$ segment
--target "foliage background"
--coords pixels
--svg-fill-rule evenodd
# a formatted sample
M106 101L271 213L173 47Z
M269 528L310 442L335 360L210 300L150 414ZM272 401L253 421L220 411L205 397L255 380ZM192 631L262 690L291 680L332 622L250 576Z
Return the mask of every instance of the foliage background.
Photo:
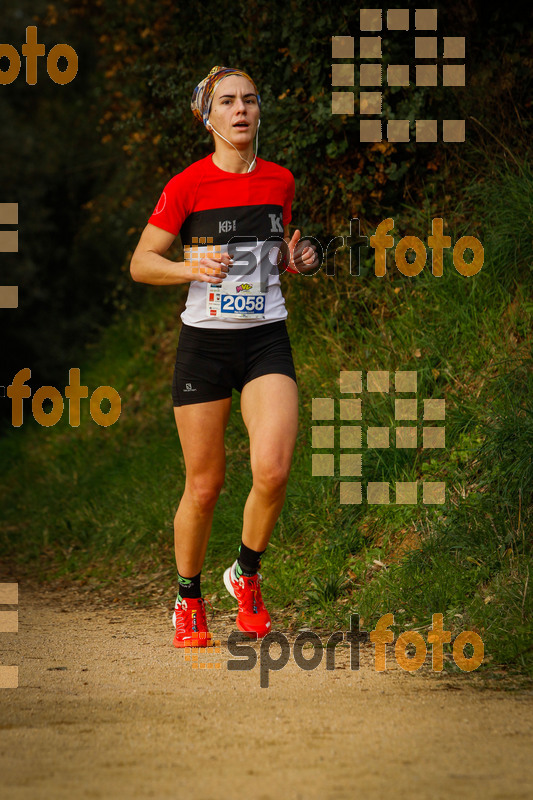
M20 254L1 256L5 279L19 284L24 301L16 311L3 311L0 323L9 345L6 361L7 375L24 363L32 368L35 385L62 383L66 366L84 343L108 322L115 306L139 301L145 291L132 286L127 271L130 254L166 180L209 150L209 138L192 117L188 103L194 86L215 62L242 65L260 82L263 105L260 153L289 167L299 181L294 216L307 235L332 236L346 230L352 215L372 225L407 204L418 207L437 196L442 214L449 218L457 206L453 185L444 191L448 178L464 172L469 180L500 148L494 136L519 151L528 133L531 96L531 35L527 5L514 4L512 15L495 2L438 2L439 30L467 37L466 60L468 83L466 88L384 88L384 111L413 120L421 107L427 116L468 118L468 142L479 149L475 156L464 147L414 144L369 146L358 144L358 118L330 114L331 35L358 35L359 3L340 9L317 2L196 2L190 4L72 0L50 4L24 0L2 13L3 40L21 48L26 25L34 23L47 50L60 40L76 46L80 71L72 83L59 87L48 78L41 58L37 86L27 86L22 75L0 92L0 114L3 130L0 187L20 204ZM384 63L413 63L412 35L393 35L386 42Z
M18 576L25 570L43 580L63 575L91 583L125 580L131 595L132 576L140 571L159 575L165 592L173 583L170 529L183 470L166 395L177 331L176 312L184 291L134 285L128 273L130 255L167 179L209 151L210 139L189 112L192 89L215 63L241 66L257 79L263 102L259 155L291 168L298 184L292 219L304 233L325 239L349 233L349 218L359 217L363 232L372 232L381 218L394 217L397 238L411 233L425 240L432 217L443 216L453 240L467 234L478 236L487 248L485 269L471 282L455 274L449 261L440 284L428 272L409 280L394 271L378 282L364 263L360 281L350 276L341 258L336 279L308 278L285 284L292 336L299 369L303 413L289 503L271 544L271 602L286 610L285 623L338 624L355 604L371 622L383 610L396 612L403 627L428 625L431 610L439 610L483 633L496 663L531 671L529 570L531 563L531 236L533 183L530 171L532 32L529 5L466 0L428 4L439 9L439 34L466 36L466 88L383 88L387 116L467 119L466 144L359 144L357 118L331 115L331 35L359 35L359 2L343 8L319 3L210 0L179 5L166 0L60 0L54 4L24 0L2 12L1 38L20 49L27 25L36 24L45 49L64 41L79 52L79 72L73 83L59 87L48 78L41 58L36 86L26 86L23 71L13 84L0 87L0 117L2 121L1 202L19 202L20 253L1 255L4 284L19 284L20 307L0 313L4 343L0 384L8 385L21 366L32 368L31 386L66 386L69 366L82 366L82 384L117 386L125 403L117 428L101 431L87 418L76 431L64 421L48 431L32 423L28 405L23 429L11 430L9 402L0 402L3 481L1 551ZM340 369L418 369L424 396L446 396L451 411L447 426L447 465L418 453L412 463L395 451L368 462L369 475L412 478L446 472L451 498L442 513L388 508L339 508L337 483L310 479L309 406L312 396L332 391ZM220 605L214 576L233 551L244 489L230 475L220 505L206 568L206 589ZM227 434L231 473L248 469L244 432L238 414ZM412 33L386 37L384 63L412 63ZM391 411L376 405L367 422ZM133 599L146 600L150 592L139 591Z

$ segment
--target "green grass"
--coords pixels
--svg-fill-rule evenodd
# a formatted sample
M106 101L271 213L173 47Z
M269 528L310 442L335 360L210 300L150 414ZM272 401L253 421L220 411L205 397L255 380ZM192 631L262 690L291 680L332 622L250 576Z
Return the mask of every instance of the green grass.
M433 613L444 613L444 625L456 635L463 630L476 630L485 642L486 664L533 674L531 581L533 502L532 218L533 176L527 171L495 166L474 185L465 187L451 239L473 232L468 220L483 220L475 232L485 245L485 265L474 279L459 275L447 255L442 279L433 277L428 267L416 278L405 278L394 267L380 280L371 271L351 277L344 259L335 277L294 277L285 282L291 338L299 378L301 405L300 427L287 500L263 563L265 597L281 624L347 630L349 614L358 610L368 631L384 613L395 613L395 631L429 628ZM134 578L140 571L158 573L172 596L175 582L171 526L184 481L184 468L170 402L169 386L177 337L177 302L183 291L146 289L145 307L115 320L81 364L81 377L91 393L100 383L115 386L123 400L122 416L113 427L99 428L85 410L79 429L70 428L66 417L54 428L42 428L26 417L23 429L10 431L0 443L2 471L0 551L18 574L33 573L40 581L65 576L102 586ZM339 396L339 370L417 370L419 397L446 398L446 450L367 450L363 457L364 481L445 480L448 489L445 506L339 505L339 478L311 477L311 398ZM227 435L228 463L226 483L218 504L204 571L204 591L219 609L233 607L221 588L221 572L237 553L243 505L251 483L246 436L236 397ZM392 394L364 394L362 425L397 427ZM429 216L407 209L404 220L425 239ZM397 231L406 230L398 216Z

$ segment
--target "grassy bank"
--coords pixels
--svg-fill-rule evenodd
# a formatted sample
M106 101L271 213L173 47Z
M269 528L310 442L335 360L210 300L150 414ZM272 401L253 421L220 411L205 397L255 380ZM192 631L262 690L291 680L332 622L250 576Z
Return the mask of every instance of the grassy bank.
M418 277L406 278L391 266L385 278L376 278L371 260L364 258L360 277L352 275L341 258L336 276L284 277L291 335L301 394L301 421L287 501L263 562L265 598L284 625L346 628L350 612L359 611L368 631L382 614L394 612L396 632L415 628L425 634L433 613L441 613L452 634L475 629L485 641L486 662L532 674L531 617L533 442L532 264L533 176L515 165L492 172L463 190L464 200L449 234L454 242L462 235L477 235L485 245L485 266L473 279L460 276L447 256L442 279L433 277L428 265ZM27 401L24 428L10 431L0 443L2 477L0 550L17 575L32 573L39 581L63 576L99 586L127 579L133 603L147 601L146 576L154 575L171 597L175 586L171 520L183 486L184 470L170 402L169 386L177 335L177 310L183 291L147 288L144 308L115 320L80 366L82 382L92 391L101 384L113 385L122 397L122 417L107 429L95 424L84 407L80 428L70 428L67 412L55 427L42 428L31 420ZM400 505L340 505L337 460L334 477L311 477L311 398L339 396L340 370L416 370L419 397L446 400L446 449L422 449L420 414L418 448L363 450L363 481L446 481L445 505ZM228 467L204 570L204 590L216 609L233 607L221 586L221 572L237 553L242 507L251 482L245 433L236 397L227 436ZM394 394L363 394L363 426L394 427ZM395 240L411 232L426 241L437 210L428 208L423 216L408 209L396 219Z

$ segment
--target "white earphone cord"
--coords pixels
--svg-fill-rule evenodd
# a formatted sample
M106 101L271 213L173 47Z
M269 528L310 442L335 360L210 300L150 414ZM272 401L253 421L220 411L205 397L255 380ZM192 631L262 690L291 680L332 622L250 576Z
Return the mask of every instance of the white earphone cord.
M248 173L252 170L256 161L256 157L258 150L258 132L260 121L259 119L256 135L256 145L254 157L251 163L241 156L237 148L215 129L210 122L208 123L211 130L218 135L234 148L239 156L244 162L248 164Z

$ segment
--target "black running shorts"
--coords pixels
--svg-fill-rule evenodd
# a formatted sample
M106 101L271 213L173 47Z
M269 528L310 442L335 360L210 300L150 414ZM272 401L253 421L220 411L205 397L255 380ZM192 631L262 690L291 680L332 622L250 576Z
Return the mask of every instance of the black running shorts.
M172 386L172 394L174 406L211 401L231 397L233 387L240 392L245 384L256 377L273 373L289 375L296 383L296 377L289 338L284 320L238 330L200 328L183 324L179 339Z

